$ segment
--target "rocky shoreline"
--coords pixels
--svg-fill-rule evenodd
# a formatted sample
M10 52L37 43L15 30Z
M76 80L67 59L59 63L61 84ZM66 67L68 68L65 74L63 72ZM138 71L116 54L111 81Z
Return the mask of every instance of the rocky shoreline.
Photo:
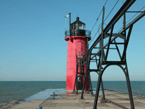
M10 108L15 105L20 103L18 102L22 100L17 100L12 102L11 102L7 104L6 104L1 108L0 109L6 109Z

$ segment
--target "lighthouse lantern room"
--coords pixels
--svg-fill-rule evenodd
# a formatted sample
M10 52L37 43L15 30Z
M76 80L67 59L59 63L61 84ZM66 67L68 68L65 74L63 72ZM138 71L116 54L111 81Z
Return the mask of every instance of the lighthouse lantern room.
M67 65L66 82L66 90L73 90L75 88L76 90L75 84L75 80L77 80L78 88L80 90L82 89L83 81L84 83L83 79L84 81L84 76L83 76L79 74L76 75L77 71L76 69L79 69L78 70L78 72L85 73L86 73L86 65L84 65L84 69L83 71L79 71L80 69L78 65L78 68L77 67L77 63L79 63L79 62L84 55L86 54L88 46L88 42L91 38L90 36L91 32L88 30L86 30L86 24L80 21L79 18L80 17L77 17L75 22L71 23L71 15L69 12L69 30L65 31L65 41L68 41L67 56ZM89 87L89 78L86 78L86 85L85 89L88 89ZM76 77L77 75L77 79Z

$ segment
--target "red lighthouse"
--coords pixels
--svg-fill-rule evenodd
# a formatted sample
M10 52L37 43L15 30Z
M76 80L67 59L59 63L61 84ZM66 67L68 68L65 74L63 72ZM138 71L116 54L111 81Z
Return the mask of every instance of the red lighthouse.
M77 77L79 77L76 79L76 68L77 67L76 64L81 58L82 57L84 56L87 50L87 42L91 39L90 35L90 31L86 31L85 27L85 23L81 22L79 19L79 17L77 17L75 22L71 23L71 15L69 12L69 31L65 31L65 41L68 41L67 56L67 66L66 83L66 90L72 90L74 89L75 79L78 80L77 81L78 85L78 89L81 90L83 85L84 76L82 76L78 74ZM89 87L88 82L89 84L89 79L86 79L86 85L85 89L88 89ZM85 70L86 65L84 65L84 71L81 73L86 73ZM79 67L78 70L80 69ZM78 57L80 58L77 58Z

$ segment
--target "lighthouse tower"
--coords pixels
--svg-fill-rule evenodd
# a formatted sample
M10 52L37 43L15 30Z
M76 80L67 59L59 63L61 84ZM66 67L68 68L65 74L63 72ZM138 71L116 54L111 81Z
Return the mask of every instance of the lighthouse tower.
M74 88L74 87L76 76L76 72L77 74L76 69L77 65L76 65L79 60L80 62L81 57L83 57L87 51L87 42L91 39L90 35L90 31L86 30L85 27L85 23L81 22L79 19L79 17L77 17L75 22L71 23L71 15L69 12L69 30L67 31L65 31L65 41L68 41L67 56L67 66L66 83L66 90L73 90ZM78 89L81 90L83 85L84 76L82 76L78 74L77 77L78 77L80 78L77 78L78 84ZM86 79L86 84L87 88L89 88L88 83L89 83L89 79ZM86 73L85 69L86 65L84 65L84 71L81 73ZM79 69L78 67L78 73L79 71L80 67ZM76 90L76 87L75 88Z

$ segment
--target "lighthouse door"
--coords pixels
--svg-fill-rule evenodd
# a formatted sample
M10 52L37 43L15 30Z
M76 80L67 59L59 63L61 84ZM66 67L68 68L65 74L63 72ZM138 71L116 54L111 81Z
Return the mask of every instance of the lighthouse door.
M77 78L78 90L82 90L82 77L81 76L77 76Z

